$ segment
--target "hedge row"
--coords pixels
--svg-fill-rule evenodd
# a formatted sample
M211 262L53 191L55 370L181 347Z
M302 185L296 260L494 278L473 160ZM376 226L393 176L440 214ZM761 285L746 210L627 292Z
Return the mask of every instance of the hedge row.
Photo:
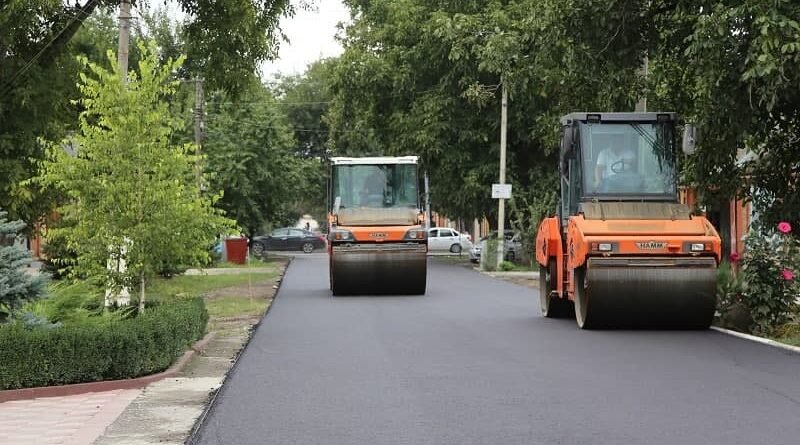
M26 329L19 324L0 326L0 389L12 389L130 378L156 373L167 369L188 346L204 334L208 319L208 315L202 298L172 300L149 308L142 315L132 318L101 322L90 322L49 329Z

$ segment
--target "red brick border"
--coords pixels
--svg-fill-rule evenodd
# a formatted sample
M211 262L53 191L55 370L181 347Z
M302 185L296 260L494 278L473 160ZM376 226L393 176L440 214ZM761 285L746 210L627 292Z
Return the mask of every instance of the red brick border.
M15 400L24 400L38 398L67 396L93 392L98 392L122 389L132 389L141 388L160 380L174 376L179 373L192 357L196 353L202 352L214 337L214 332L210 332L202 339L193 344L170 368L163 372L137 378L118 380L94 382L55 386L28 388L0 391L0 403Z

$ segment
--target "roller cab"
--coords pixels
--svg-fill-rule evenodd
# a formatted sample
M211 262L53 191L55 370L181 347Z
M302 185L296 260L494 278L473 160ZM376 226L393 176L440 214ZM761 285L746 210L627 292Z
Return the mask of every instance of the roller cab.
M543 315L549 317L575 317L581 328L707 328L712 321L716 302L716 274L720 259L721 243L716 230L703 216L692 215L688 207L678 203L676 166L675 129L678 119L674 113L573 113L562 118L562 138L560 162L561 197L556 216L545 219L539 227L536 243L536 257L540 267L540 302Z
M424 216L420 208L417 157L371 157L367 158L332 158L329 187L329 251L330 287L333 295L387 295L424 294L426 289L427 261L427 232L422 225Z

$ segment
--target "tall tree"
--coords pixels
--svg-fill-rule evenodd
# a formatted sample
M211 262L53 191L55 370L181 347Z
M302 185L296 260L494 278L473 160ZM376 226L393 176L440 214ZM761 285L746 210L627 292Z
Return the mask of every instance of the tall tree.
M317 220L324 220L326 211L326 163L331 153L330 143L330 132L327 116L333 96L331 90L331 82L337 59L324 59L312 63L302 75L280 77L274 88L285 113L295 139L296 155L303 159L305 182L305 189L298 193L292 205L294 214L310 213Z
M209 113L204 151L206 156L205 169L213 174L210 179L212 191L221 191L223 195L218 205L237 221L249 236L257 235L266 225L283 224L293 220L297 215L292 213L290 204L305 192L308 178L305 173L306 165L304 160L297 156L297 147L292 129L287 122L282 105L269 89L257 82L252 82L241 100L234 100L226 94L217 94L209 100L207 107Z
M330 114L334 149L344 152L375 152L422 155L424 166L433 173L432 201L444 215L467 218L495 215L495 202L490 199L489 185L498 180L500 85L505 85L510 94L509 145L509 178L515 186L515 217L529 232L541 216L554 208L558 117L573 110L632 110L642 83L637 73L645 54L646 23L641 14L647 2L582 0L550 1L533 0L445 2L415 0L349 1L355 22L346 30L345 52L339 61L333 86L336 101Z
M707 202L738 195L755 201L769 227L781 220L800 222L800 181L796 181L800 168L800 139L796 136L800 122L800 21L800 4L791 1L751 0L712 0L704 1L660 0L653 3L649 21L654 23L652 68L649 93L651 100L661 107L675 109L700 126L702 138L697 154L692 157L687 179L699 186ZM751 154L742 158L742 152Z
M139 73L132 72L127 86L122 86L120 73L113 53L109 51L109 60L114 68L110 70L86 61L90 74L81 74L82 111L80 117L80 131L75 137L78 153L70 154L59 145L51 147L49 160L43 164L42 182L67 194L70 200L61 212L76 225L62 228L79 257L75 272L101 278L104 285L114 289L140 282L139 309L144 309L146 279L165 266L198 265L208 260L208 248L216 236L230 229L232 224L213 208L213 198L201 193L195 177L194 146L171 144L171 136L182 124L169 114L167 97L173 94L178 83L173 76L183 60L169 61L159 66L154 46L142 47ZM124 273L104 268L109 254L126 259L127 269Z
M39 197L36 190L20 186L21 182L33 176L35 161L45 156L41 140L60 140L67 132L75 129L77 110L69 103L79 96L72 80L79 69L74 57L83 51L90 52L90 59L102 64L103 60L95 60L91 54L104 55L106 50L116 47L116 39L107 41L109 27L94 28L105 32L80 36L80 29L100 11L107 17L120 0L80 0L72 3L58 0L10 1L0 5L0 174L0 204L13 215L30 221L49 211L50 204ZM205 77L208 90L221 89L233 94L239 93L256 74L259 63L274 56L280 39L278 25L281 17L293 14L294 8L289 0L175 0L187 17L180 30L186 44L181 53L188 53L187 67L193 75ZM147 15L146 2L132 1L133 5ZM104 42L110 46L87 48L80 45ZM133 46L131 68L136 69L135 60L138 56Z

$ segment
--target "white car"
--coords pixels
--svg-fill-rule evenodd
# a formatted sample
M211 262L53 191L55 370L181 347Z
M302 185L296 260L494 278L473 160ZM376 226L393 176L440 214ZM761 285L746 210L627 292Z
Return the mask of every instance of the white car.
M472 247L471 237L466 234L462 234L453 229L444 227L435 227L428 230L428 245L429 251L448 251L452 253L460 254L464 250L469 251Z

